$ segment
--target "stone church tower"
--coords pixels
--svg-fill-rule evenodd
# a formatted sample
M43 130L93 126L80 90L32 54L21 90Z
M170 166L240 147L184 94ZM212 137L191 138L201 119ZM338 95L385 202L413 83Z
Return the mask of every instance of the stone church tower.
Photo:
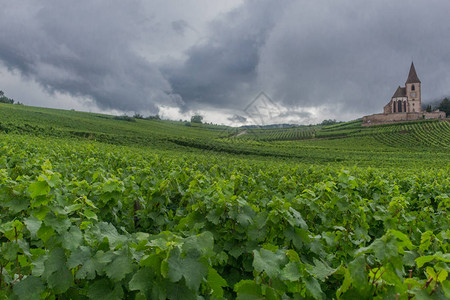
M413 62L410 68L409 74L404 87L399 86L388 104L384 108L384 114L400 113L417 112L421 112L421 82L418 77Z

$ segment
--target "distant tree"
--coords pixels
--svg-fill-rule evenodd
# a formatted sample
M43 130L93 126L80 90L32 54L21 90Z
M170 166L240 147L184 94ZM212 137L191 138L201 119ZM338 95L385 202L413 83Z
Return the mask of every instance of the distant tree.
M1 96L3 97L0 97L0 103L14 104L14 100L6 97L5 96Z
M143 115L139 114L140 113L135 113L133 117L133 118L138 119L143 119L144 118Z
M14 104L14 100L9 98L5 96L3 91L0 90L0 103Z
M427 112L431 112L432 110L432 109L431 105L427 105L426 110Z
M113 119L118 120L126 121L131 122L136 122L136 120L132 117L125 115L121 115L123 116L114 116Z
M203 117L204 116L199 115L195 115L191 117L191 122L194 123L202 123Z
M161 120L160 116L157 114L155 115L151 115L145 118L145 119L150 120Z
M450 115L450 101L447 97L445 98L444 98L438 107L439 110L445 112L447 117L449 117Z
M334 118L333 120L331 119L327 120L323 120L321 124L322 125L332 125L338 123Z

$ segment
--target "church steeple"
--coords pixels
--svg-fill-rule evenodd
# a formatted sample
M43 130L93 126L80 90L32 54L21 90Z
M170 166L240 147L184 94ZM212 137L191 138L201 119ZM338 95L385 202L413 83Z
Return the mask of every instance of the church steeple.
M421 83L421 82L418 77L414 66L414 64L412 61L408 77L406 83L406 84L411 83Z

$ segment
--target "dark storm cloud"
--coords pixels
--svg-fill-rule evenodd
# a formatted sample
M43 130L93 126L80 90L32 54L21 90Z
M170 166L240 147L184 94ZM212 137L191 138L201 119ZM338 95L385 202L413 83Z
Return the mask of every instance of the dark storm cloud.
M181 65L168 66L166 70L174 91L182 96L188 107L193 106L197 107L204 105L215 107L243 108L246 104L241 102L243 98L254 97L257 90L254 86L256 78L260 52L263 47L268 35L282 12L282 6L278 1L249 1L212 23L208 38L187 51L188 59Z
M247 122L247 118L240 115L233 115L232 117L228 117L227 119L232 122L241 123L245 123Z
M138 110L157 111L154 103L166 101L170 86L156 67L134 53L131 47L141 28L145 16L141 15L138 2L110 1L50 1L31 2L19 4L4 4L0 13L0 58L8 68L19 70L23 75L34 79L49 91L57 91L77 96L87 96L93 99L99 107L123 110Z
M189 28L189 24L184 20L179 20L171 22L172 29L178 34L180 35L184 35L185 31Z
M198 24L191 26L196 14L202 14L202 7L189 7L190 15L172 11L177 2L153 2L150 10L143 9L145 1L98 0L69 2L52 0L34 1L5 1L0 12L0 59L8 68L18 70L24 76L34 79L48 90L90 97L101 107L127 111L156 110L158 105L178 106L186 111L204 109L234 111L238 116L260 91L266 92L281 108L304 113L306 108L315 113L327 110L325 118L341 119L343 114L359 116L380 111L399 85L404 85L412 58L422 84L423 100L449 95L450 25L448 18L450 2L434 0L361 1L353 0L331 1L302 1L248 0L227 13L221 15L204 28L197 30ZM299 119L309 118L309 115L298 115ZM161 26L161 20L167 21L167 27ZM166 9L156 10L164 3ZM176 59L170 57L175 53Z
M308 107L333 106L335 113L343 112L359 114L379 112L392 95L398 85L404 85L412 58L423 84L423 98L445 94L450 76L448 65L450 61L450 39L446 38L450 30L450 23L447 19L450 3L443 1L371 1L249 1L213 24L209 38L201 44L191 48L188 52L188 60L180 67L168 71L174 91L181 94L187 106L209 105L239 109L243 107L261 90L268 92L277 103L287 107Z

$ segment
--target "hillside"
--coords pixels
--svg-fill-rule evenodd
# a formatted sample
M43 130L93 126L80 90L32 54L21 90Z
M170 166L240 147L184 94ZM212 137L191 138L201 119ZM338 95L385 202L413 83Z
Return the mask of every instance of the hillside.
M132 121L121 120L109 115L15 105L0 104L0 131L4 133L93 141L116 145L123 145L139 147L147 147L168 153L182 149L187 152L210 151L222 153L291 159L302 162L313 163L340 163L360 165L398 165L407 158L413 161L412 165L433 163L444 164L449 161L450 137L450 123L443 121L424 121L366 127L362 127L359 120L327 126L300 126L288 128L234 128L230 127L162 120L154 120L136 119Z

